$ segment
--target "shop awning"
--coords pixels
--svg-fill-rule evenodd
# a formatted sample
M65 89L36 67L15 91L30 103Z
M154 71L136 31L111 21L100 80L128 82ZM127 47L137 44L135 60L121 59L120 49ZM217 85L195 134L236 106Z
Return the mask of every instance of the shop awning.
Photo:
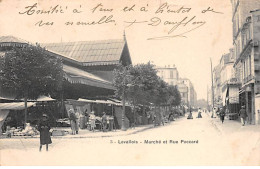
M40 102L45 101L55 101L55 99L50 98L52 97L45 96L41 96L36 100Z
M0 100L8 100L9 101L14 100L14 99L3 97L0 96Z
M221 94L223 94L222 97L223 101L222 99L222 105L225 106L226 104L227 93L227 89L225 89L225 91Z
M71 83L78 83L87 85L92 86L103 88L110 89L114 90L114 87L113 87L111 82L105 80L99 77L85 71L71 66L65 65L63 65L63 69L66 75L65 76L66 79Z
M230 86L228 90L228 95L229 103L231 104L235 104L239 103L239 87L233 86L232 87Z
M25 109L24 102L17 102L13 103L0 103L0 110L20 110ZM35 102L28 102L27 105L27 107L30 107L36 104Z
M108 104L114 104L112 105L123 106L121 105L123 104L119 103L109 100L93 100L83 99L79 98L78 101L92 103Z

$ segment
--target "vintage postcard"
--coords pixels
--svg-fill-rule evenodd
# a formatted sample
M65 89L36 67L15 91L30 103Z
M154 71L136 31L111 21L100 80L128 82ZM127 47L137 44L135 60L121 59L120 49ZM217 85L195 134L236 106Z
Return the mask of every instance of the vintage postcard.
M0 0L0 166L7 166L253 166L260 166L260 0L98 0Z

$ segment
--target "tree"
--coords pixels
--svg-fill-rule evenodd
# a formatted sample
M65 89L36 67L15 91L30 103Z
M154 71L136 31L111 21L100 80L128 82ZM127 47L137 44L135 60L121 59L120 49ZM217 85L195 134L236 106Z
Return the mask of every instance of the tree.
M117 69L114 70L113 75L114 75L113 84L116 89L115 94L118 97L122 99L123 103L122 120L122 125L121 129L124 130L126 130L125 123L124 124L125 120L125 102L127 95L126 96L127 90L127 85L130 84L132 78L130 74L130 70L132 67L131 65L127 66L119 65Z
M168 96L169 94L168 99L168 104L171 106L176 106L180 105L181 101L181 96L179 91L177 87L175 86L169 86L168 89Z
M49 55L46 50L37 45L35 46L29 45L21 48L15 47L10 51L6 53L3 62L2 66L0 69L0 80L5 90L12 91L16 94L16 99L24 99L25 105L25 124L27 121L27 99L37 99L41 95L55 95L58 91L61 85L62 81L62 64L60 59Z
M149 62L146 64L138 64L134 66L130 65L125 67L121 65L116 69L114 71L114 78L113 83L116 89L115 95L123 100L123 113L122 117L124 118L124 105L125 99L134 106L134 111L137 104L148 105L151 103L158 107L162 105L167 105L176 106L180 105L181 97L177 87L173 86L168 86L168 84L164 81L158 77L157 72L154 65ZM135 117L135 111L134 114Z

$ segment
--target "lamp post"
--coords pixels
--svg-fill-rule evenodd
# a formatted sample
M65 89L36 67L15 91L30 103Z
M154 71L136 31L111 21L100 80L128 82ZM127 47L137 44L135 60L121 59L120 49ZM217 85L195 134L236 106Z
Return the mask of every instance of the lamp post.
M213 74L212 65L212 61L210 57L211 67L211 79L212 85L211 83L212 87L211 85L212 91L212 114L211 118L215 117L214 116L214 94L213 81Z
M123 80L123 84L122 99L123 108L122 113L122 123L121 130L126 131L127 130L125 126L125 84L126 76L124 76ZM124 75L126 72L126 68L124 71Z

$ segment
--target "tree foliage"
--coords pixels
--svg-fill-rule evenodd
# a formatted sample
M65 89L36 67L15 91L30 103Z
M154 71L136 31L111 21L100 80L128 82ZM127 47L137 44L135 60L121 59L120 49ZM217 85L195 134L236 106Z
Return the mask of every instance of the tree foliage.
M16 94L16 98L20 98L37 99L41 95L48 95L55 94L59 89L62 77L62 68L61 59L53 57L47 54L46 50L37 45L38 46L34 46L29 45L22 48L15 47L10 51L6 53L4 58L3 63L0 69L0 79L4 89L14 91Z
M179 91L177 87L175 86L169 86L168 89L168 104L173 105L171 106L176 106L180 105L181 101L181 96Z
M150 105L150 103L159 106L163 104L169 104L175 106L179 105L181 101L181 97L179 92L177 88L173 86L167 86L169 85L157 76L157 72L154 65L153 65L148 62L147 64L138 64L134 66L131 65L126 67L120 66L114 71L114 79L113 83L116 89L115 93L117 97L121 97L124 90L125 94L125 97L127 101L135 105L135 104Z

